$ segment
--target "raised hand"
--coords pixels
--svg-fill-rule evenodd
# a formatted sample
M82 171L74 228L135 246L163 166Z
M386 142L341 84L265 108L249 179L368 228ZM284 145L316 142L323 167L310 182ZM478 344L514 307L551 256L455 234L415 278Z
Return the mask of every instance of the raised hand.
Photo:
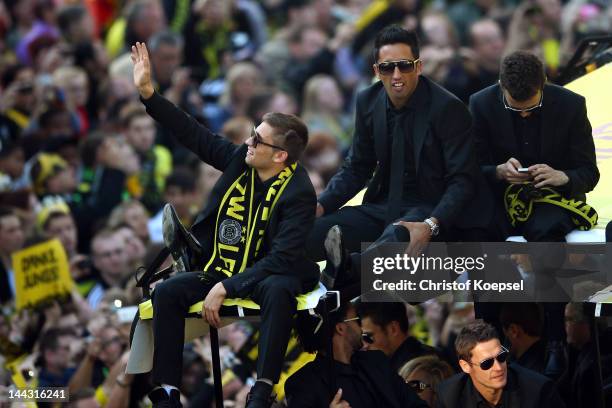
M144 43L137 42L131 49L131 58L134 65L134 69L133 74L134 84L143 98L147 99L153 95L154 89L151 79L151 66L148 51Z

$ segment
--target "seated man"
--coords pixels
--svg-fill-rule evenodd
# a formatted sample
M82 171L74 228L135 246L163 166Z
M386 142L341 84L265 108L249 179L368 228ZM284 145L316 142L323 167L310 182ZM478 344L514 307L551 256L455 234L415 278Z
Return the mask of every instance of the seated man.
M364 341L368 350L382 350L390 359L393 370L397 372L407 362L417 357L430 354L437 354L435 349L420 342L409 333L409 324L405 304L400 302L383 302L379 303L369 302L362 302L359 307L359 314L361 318Z
M508 366L507 360L510 354L501 344L496 330L490 325L481 321L476 321L463 328L455 341L455 347L460 367L463 372L448 379L439 384L438 397L438 408L492 407L551 408L561 408L566 407L556 390L553 382L540 374L516 365Z
M360 351L362 344L362 335L355 305L348 303L341 306L337 311L330 314L330 325L332 333L328 333L324 328L316 329L318 321L309 316L299 316L297 327L298 337L305 351L317 354L315 360L307 364L291 376L284 385L289 408L319 408L328 407L381 408L423 408L428 407L391 367L389 361L381 351ZM333 362L329 355L329 345L330 341L333 349Z
M151 69L147 50L144 44L138 43L131 48L134 65L134 81L149 114L173 133L176 138L204 161L224 172L212 191L206 207L193 223L192 231L202 245L204 255L201 263L202 271L181 273L156 286L153 296L153 330L155 345L153 359L153 381L162 387L153 391L151 397L155 404L166 406L180 406L177 388L181 382L181 366L184 337L184 318L190 306L205 297L202 316L211 326L220 327L219 309L225 298L249 297L260 305L262 317L257 368L258 379L252 389L247 404L247 408L269 407L272 387L279 378L296 308L296 295L309 291L317 284L319 274L318 267L306 259L304 252L304 240L313 223L316 201L314 190L306 172L297 162L308 140L307 128L298 117L276 113L266 114L245 145L237 146L214 134L154 91L151 81Z
M490 221L489 195L479 191L477 200L470 201L482 185L472 144L472 121L469 112L461 101L431 80L421 75L423 61L419 60L419 46L416 34L397 26L390 26L380 31L375 42L373 71L380 80L359 94L357 98L355 131L350 152L340 171L332 178L326 189L319 197L317 207L317 221L307 241L308 256L317 261L325 259L324 242L328 232L332 234L327 241L338 241L337 236L342 232L345 247L350 252L361 252L361 242L410 242L411 250L422 248L431 240L448 241L460 236L462 240L483 241L483 235L474 235L477 229L485 230ZM362 205L341 207L367 185ZM354 267L348 281L358 281L358 268ZM468 238L466 230L473 234Z
M536 201L525 217L513 213L505 214L504 201L509 204L508 186L526 183L536 189L549 188L565 199L584 201L586 193L594 189L599 179L591 126L587 116L585 98L567 89L547 83L543 64L534 54L518 51L505 57L502 62L499 82L473 95L470 99L470 109L474 118L474 135L482 172L493 188L498 208L495 228L491 233L498 241L503 241L510 235L522 234L527 241L564 242L566 234L577 227L572 218L578 217L559 201L558 205ZM579 216L580 225L590 229L589 220Z
M543 64L535 55L518 50L506 56L501 63L500 82L475 94L470 99L470 107L474 120L474 137L482 172L491 186L497 205L495 219L490 234L494 241L503 241L510 235L523 235L527 241L549 243L531 247L533 253L527 266L528 272L537 272L537 290L554 288L553 272L563 264L566 256L563 245L554 243L565 242L565 236L576 227L590 229L598 218L590 207L582 205L586 193L594 189L599 178L591 126L587 115L585 98L567 89L547 83ZM561 347L565 336L563 326L563 303L544 303L547 318L546 337L553 352L547 368L552 375L558 376L562 369Z

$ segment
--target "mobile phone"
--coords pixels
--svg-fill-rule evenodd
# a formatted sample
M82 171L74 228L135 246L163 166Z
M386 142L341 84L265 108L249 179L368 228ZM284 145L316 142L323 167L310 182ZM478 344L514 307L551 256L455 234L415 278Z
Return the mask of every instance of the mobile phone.
M529 171L529 169L524 167L520 168L519 168L516 170L520 173L528 173Z

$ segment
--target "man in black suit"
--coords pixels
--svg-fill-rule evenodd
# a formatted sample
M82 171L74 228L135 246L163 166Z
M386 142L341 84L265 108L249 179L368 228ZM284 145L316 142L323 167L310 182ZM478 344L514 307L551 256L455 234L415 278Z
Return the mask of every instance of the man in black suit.
M131 49L134 65L134 81L149 114L172 133L183 144L206 162L223 172L211 193L206 207L195 220L192 231L202 244L203 254L200 272L181 273L156 286L153 296L154 317L153 328L155 343L153 362L153 381L161 387L154 390L150 396L158 406L180 406L177 388L180 384L184 326L184 317L190 305L205 297L202 316L210 324L216 327L220 325L219 309L225 298L249 297L260 305L262 318L257 371L258 379L251 391L247 404L248 408L269 407L272 387L279 378L296 307L296 295L309 291L317 284L319 272L317 266L305 257L304 240L314 221L316 198L313 187L306 172L297 162L308 140L307 128L298 117L276 113L268 113L243 146L236 146L224 138L214 134L154 91L151 83L148 53L144 44L138 43Z
M362 324L363 338L366 350L379 350L384 352L390 360L393 370L398 372L403 365L414 358L426 355L437 355L438 353L436 349L421 342L410 334L407 313L405 304L400 302L363 302L358 306Z
M565 407L551 380L537 373L517 365L509 366L507 362L509 352L501 344L496 330L490 325L481 321L476 321L463 328L455 341L455 346L460 366L463 372L448 379L439 384L437 408L500 407L509 408L543 408L550 407L561 408Z
M513 227L505 214L503 196L509 184L531 182L535 188L550 187L566 198L584 201L586 193L594 189L599 179L599 172L596 164L595 149L584 97L564 88L547 83L542 62L535 56L526 52L519 51L506 56L502 62L499 83L489 87L473 95L470 99L470 107L474 120L474 137L482 171L494 190L498 209L497 226L492 232L497 240L504 240L510 235L521 234L529 241L564 242L566 234L575 228L569 212L558 206L542 203L536 203L528 220Z
M531 213L512 223L505 209L506 192L508 188L522 188L520 196L537 196L542 191L555 192L563 199L585 201L585 194L595 187L599 179L594 143L584 97L558 86L547 84L543 64L535 55L517 50L502 60L499 83L474 94L470 99L470 107L474 120L474 136L481 168L494 193L496 205L495 223L490 229L490 237L495 241L503 241L510 235L523 235L529 242L565 242L565 236L576 227L570 211L558 205L534 201ZM562 370L558 363L565 335L563 325L563 303L545 303L547 318L546 334L551 352L547 373L556 377ZM554 270L560 267L566 258L563 246L552 244L543 249L542 245L532 248L536 255L530 257L531 268L538 273L536 287L550 289ZM515 208L511 202L508 208Z
M422 68L416 34L397 26L389 26L379 33L375 42L373 70L380 81L361 92L358 97L355 130L351 150L340 171L334 176L318 199L316 224L307 241L307 252L312 259L321 260L325 258L324 239L332 226L339 224L346 249L351 252L360 251L361 242L410 242L410 251L417 252L432 239L449 240L456 228L486 227L489 222L484 210L471 206L472 216L465 206L476 192L478 175L477 163L472 146L472 122L469 112L460 100L421 74ZM339 208L359 192L368 183L362 206Z
M315 408L330 407L337 408L349 406L353 408L423 408L428 407L392 368L389 361L382 351L359 351L362 346L362 336L356 309L353 304L347 302L329 316L330 335L324 328L317 330L318 321L310 316L299 316L297 322L298 337L305 351L317 354L315 360L307 364L291 376L285 384L285 392L289 408ZM329 355L329 345L330 341L333 349L333 362Z

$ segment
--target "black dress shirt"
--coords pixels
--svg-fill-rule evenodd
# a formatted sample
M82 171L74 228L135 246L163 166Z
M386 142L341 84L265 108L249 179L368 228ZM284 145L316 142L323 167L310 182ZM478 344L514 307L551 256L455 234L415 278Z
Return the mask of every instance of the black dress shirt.
M512 112L514 131L516 139L518 155L518 159L524 168L535 164L542 163L541 157L541 114L540 109L535 109L531 114L523 118L518 112Z

